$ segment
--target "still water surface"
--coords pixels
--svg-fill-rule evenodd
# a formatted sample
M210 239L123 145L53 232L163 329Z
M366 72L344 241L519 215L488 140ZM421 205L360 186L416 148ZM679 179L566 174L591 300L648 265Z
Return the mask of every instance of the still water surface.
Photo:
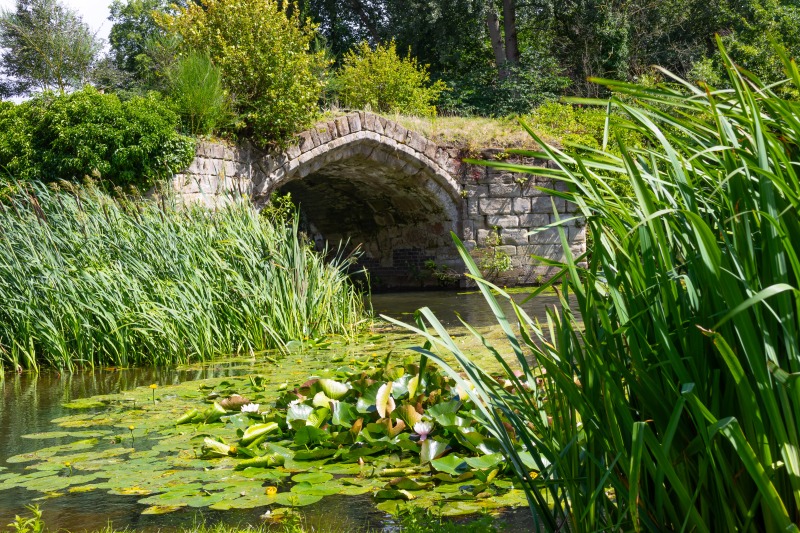
M115 393L154 383L165 385L210 378L246 374L252 371L253 363L243 360L235 363L213 363L181 369L157 369L147 368L85 371L69 375L48 371L38 375L7 375L0 379L0 466L11 470L23 468L26 464L9 464L6 458L41 448L41 441L25 439L21 435L58 429L50 420L76 413L62 406L64 402L96 395ZM41 494L19 489L0 491L0 529L10 523L16 514L26 514L25 503L39 503L49 530L90 531L100 529L111 523L117 529L128 528L140 531L165 531L204 520L208 523L260 524L263 509L223 512L192 509L159 516L138 514L145 507L136 501L140 498L95 493L73 494L53 499L33 502ZM480 295L449 292L425 292L373 295L372 305L375 312L411 322L413 311L422 306L429 306L447 327L459 325L457 313L474 327L488 327L494 323L494 318ZM356 497L327 497L315 505L302 508L308 526L325 531L392 531L398 529L392 517L374 508L370 495ZM503 514L502 519L510 531L527 531L531 530L529 510L519 509ZM546 308L558 304L555 296L541 296L525 305L528 314L544 319Z

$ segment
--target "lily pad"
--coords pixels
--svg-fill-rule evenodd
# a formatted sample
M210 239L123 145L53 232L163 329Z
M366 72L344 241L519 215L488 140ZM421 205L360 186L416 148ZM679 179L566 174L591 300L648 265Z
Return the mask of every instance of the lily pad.
M297 507L310 505L316 503L322 499L322 496L292 492L284 492L276 495L274 499L276 504L288 507Z
M296 474L292 477L292 481L297 483L306 482L313 484L324 483L332 479L333 479L333 475L329 473L325 472L311 472L307 473Z
M320 496L328 496L340 493L342 486L335 482L325 483L315 483L313 484L305 481L296 484L291 488L291 492L300 494L304 494Z

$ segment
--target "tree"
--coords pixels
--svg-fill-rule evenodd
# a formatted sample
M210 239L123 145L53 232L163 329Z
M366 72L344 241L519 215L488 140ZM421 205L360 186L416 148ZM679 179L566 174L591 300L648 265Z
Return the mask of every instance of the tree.
M149 69L151 61L148 52L148 42L156 40L165 33L155 20L153 13L167 11L169 3L165 0L114 0L110 6L110 13L109 20L113 22L109 35L111 54L117 68L139 78Z
M162 14L156 18L164 28L182 37L181 45L186 53L192 50L208 54L215 65L221 69L225 85L255 140L260 143L285 142L296 132L311 124L318 112L318 104L328 63L324 51L311 51L316 35L315 26L303 23L296 9L291 15L280 8L275 0L206 0L202 7L194 4L180 10L176 15Z
M0 60L0 71L4 77L0 85L3 96L26 95L41 91L54 89L63 92L82 86L89 78L92 68L102 45L78 14L56 0L17 0L15 12L3 11L0 15L0 46L3 50Z
M366 41L345 55L342 68L338 77L339 95L345 105L352 108L364 109L368 106L374 111L387 113L399 113L424 116L431 116L436 114L434 103L446 85L441 81L430 83L427 67L419 64L413 57L403 58L397 55L395 42L393 41L385 46L379 44L373 50Z

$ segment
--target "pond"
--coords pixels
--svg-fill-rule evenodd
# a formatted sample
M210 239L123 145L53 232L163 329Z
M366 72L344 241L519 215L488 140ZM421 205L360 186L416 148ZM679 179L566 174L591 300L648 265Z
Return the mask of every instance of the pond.
M50 371L38 375L7 375L0 382L0 474L30 472L28 463L8 462L10 458L52 446L75 442L74 438L49 438L45 441L22 437L26 435L64 430L52 420L77 415L75 410L64 405L75 400L147 388L151 384L159 384L159 394L182 387L206 380L262 374L279 381L287 378L280 373L291 366L295 375L310 375L314 370L329 366L334 353L340 358L381 357L389 351L394 359L409 353L408 347L419 344L419 339L402 330L378 324L378 334L367 338L359 345L333 345L324 351L292 354L277 365L266 364L262 357L237 359L174 369L99 369L68 375ZM260 524L263 508L220 511L188 508L164 515L141 514L146 505L139 503L141 495L111 495L102 490L70 493L50 499L37 492L16 487L0 491L0 525L9 524L16 514L25 514L24 504L39 503L49 528L88 531L103 528L110 522L117 528L131 528L144 531L155 531L190 525L200 518L208 522ZM430 307L454 335L469 337L457 329L456 311L469 323L492 335L493 318L479 293L425 292L375 295L372 299L373 311L409 321L414 310L423 305ZM377 508L370 493L357 496L330 496L302 509L309 526L322 526L330 530L349 531L363 529L391 531L396 529L395 518ZM530 531L530 516L526 506L502 512L501 517L509 531ZM529 314L543 319L547 308L558 304L556 296L545 295L525 305ZM137 434L127 446L144 457L147 453L148 436ZM121 463L119 469L134 468L131 464ZM96 408L87 411L103 413L103 407Z

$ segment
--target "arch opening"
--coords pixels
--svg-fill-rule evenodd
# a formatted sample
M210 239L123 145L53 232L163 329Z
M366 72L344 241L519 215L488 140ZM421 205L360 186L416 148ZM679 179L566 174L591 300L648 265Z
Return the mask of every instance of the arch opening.
M290 193L293 201L299 206L307 231L321 249L327 241L329 249L336 249L339 242L346 243L345 251L361 250L352 272L367 269L372 290L401 290L455 284L460 262L449 232L460 234L460 208L450 184L437 169L376 144L361 143L358 147L349 146L339 154L328 152L324 158L325 164L312 160L282 181L275 189L280 194ZM452 277L442 276L444 272L451 273Z

